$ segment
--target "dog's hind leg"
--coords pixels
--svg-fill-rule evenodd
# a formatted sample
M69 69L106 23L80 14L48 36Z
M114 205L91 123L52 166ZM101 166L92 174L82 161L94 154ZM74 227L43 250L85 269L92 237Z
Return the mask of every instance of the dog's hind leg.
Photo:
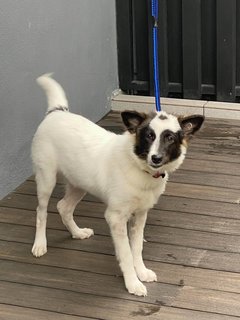
M134 265L138 278L142 281L146 282L150 282L157 281L157 277L155 273L151 270L146 268L142 258L143 242L143 234L147 216L147 211L142 211L144 212L136 212L132 217L129 223L129 234L130 242L133 258Z
M39 168L36 171L37 194L38 200L37 214L36 223L36 229L35 240L32 248L32 252L34 256L39 257L43 255L47 252L46 226L47 218L47 209L50 196L56 183L56 174L54 171L50 172Z
M81 200L85 194L85 191L78 189L74 187L70 184L68 183L66 186L66 192L64 198L58 202L57 207L58 210L61 216L63 223L69 231L74 239L83 239L88 238L94 234L93 230L88 228L79 228L75 222L73 218L73 213L76 206Z

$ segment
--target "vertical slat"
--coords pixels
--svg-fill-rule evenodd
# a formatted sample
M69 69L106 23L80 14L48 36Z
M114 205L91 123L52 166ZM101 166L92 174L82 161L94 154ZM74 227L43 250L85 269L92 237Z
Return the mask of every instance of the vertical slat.
M178 94L178 98L182 92L182 34L182 6L181 1L177 0L167 0L167 4L168 14L167 18L168 28L167 33L168 31L168 65L169 89L170 93Z
M152 31L153 21L151 9L151 0L148 0L148 36L148 45L149 51L148 49L149 55L149 94L152 96L154 96L154 82L153 63L153 36Z
M239 36L237 36L236 39L236 95L239 100L240 94L240 41ZM236 19L236 35L238 35L240 34L240 19ZM236 16L239 17L240 15L240 3L238 2L236 2Z
M212 99L216 97L216 85L215 87L216 81L216 0L202 0L201 4L202 10L202 26L201 24L202 40L202 94L208 94L207 99L211 98ZM212 90L212 93L210 94L209 90Z
M183 88L184 98L197 99L201 99L201 0L182 0L182 27L183 55Z
M133 58L132 45L132 28L131 5L131 0L127 0L123 1L121 0L116 0L116 5L117 27L117 35L118 57L119 83L120 88L124 91L128 91L131 85L131 82L133 78L133 63L132 56Z
M236 93L236 0L218 0L217 3L217 101L227 101L231 102L235 101Z
M159 59L159 70L160 74L159 76L160 82L161 96L165 96L164 97L168 96L169 87L168 84L169 83L168 76L168 48L167 27L167 0L159 0L159 23L158 21L159 28L158 37Z
M135 28L135 34L132 36L135 40L135 44L136 52L135 56L136 64L136 72L137 80L142 81L149 81L148 76L149 78L148 71L148 30L147 25L148 21L147 10L147 2L144 0L132 0L133 6L133 12Z

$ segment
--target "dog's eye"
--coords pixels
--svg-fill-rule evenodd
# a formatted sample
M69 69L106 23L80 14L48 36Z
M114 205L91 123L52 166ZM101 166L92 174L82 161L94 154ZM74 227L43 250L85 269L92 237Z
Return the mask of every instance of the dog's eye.
M147 138L152 141L156 140L155 139L155 134L153 132L149 132L147 135Z
M174 136L172 134L168 134L166 137L166 140L171 143L172 142L174 142Z

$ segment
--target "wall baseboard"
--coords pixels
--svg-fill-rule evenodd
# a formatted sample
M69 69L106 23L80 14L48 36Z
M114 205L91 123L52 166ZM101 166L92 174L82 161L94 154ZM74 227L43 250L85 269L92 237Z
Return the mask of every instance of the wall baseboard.
M162 110L163 110L169 113L182 114L200 114L204 115L209 118L220 118L229 119L240 120L240 103L232 103L218 102L199 100L181 99L165 98L161 98ZM133 110L137 110L141 112L151 111L155 111L155 97L145 96L126 95L119 91L118 94L113 95L112 98L111 109L114 111Z

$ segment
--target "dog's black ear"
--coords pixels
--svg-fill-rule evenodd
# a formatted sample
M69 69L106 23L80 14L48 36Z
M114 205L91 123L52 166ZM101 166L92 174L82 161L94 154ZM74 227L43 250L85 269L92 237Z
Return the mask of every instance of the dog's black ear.
M143 113L140 113L136 111L125 111L121 113L122 120L127 129L130 133L135 133L138 126L147 118L147 114Z
M181 117L181 115L178 119L178 120L183 131L185 136L190 136L192 135L200 129L204 121L205 117L201 115L190 115L192 116Z

